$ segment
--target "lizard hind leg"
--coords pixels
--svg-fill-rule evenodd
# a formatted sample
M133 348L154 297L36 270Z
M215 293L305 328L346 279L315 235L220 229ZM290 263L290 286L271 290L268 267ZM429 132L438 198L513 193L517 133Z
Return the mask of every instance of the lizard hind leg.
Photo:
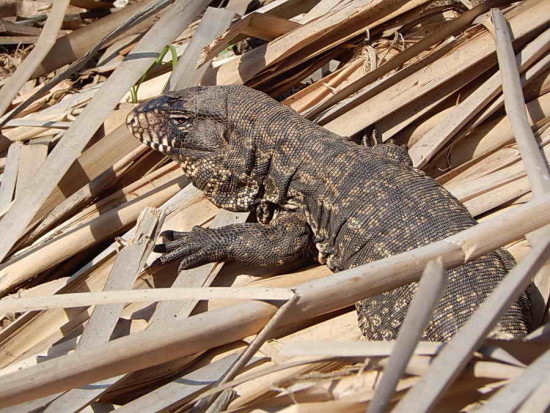
M401 146L396 144L393 139L389 139L388 141L384 142L381 135L378 132L374 126L366 130L361 141L362 145L366 147L369 151L399 162L406 165L412 166L412 160L409 155L405 146Z
M373 152L396 161L403 164L411 166L413 165L412 160L409 155L405 147L389 142L377 145L369 149Z

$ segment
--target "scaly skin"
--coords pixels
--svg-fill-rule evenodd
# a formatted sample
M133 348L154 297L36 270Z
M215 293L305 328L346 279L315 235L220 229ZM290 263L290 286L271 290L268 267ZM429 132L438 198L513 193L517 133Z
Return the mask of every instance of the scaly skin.
M162 96L140 105L128 119L128 126L139 140L178 161L194 184L218 207L235 211L256 211L260 222L228 226L220 229L195 229L190 233L164 233L165 243L156 249L164 253L163 262L182 258L180 268L188 268L219 260L238 260L259 265L274 265L292 261L316 248L321 262L326 263L331 270L338 271L385 258L447 237L474 225L475 221L462 204L434 180L412 166L405 151L394 145L381 145L371 148L360 146L302 118L297 113L260 92L241 86L215 86L192 88ZM449 285L423 336L425 340L448 341L514 264L514 259L505 251L500 249L449 271ZM414 283L365 300L357 304L360 328L366 337L373 340L394 340L416 288ZM504 316L492 335L505 338L525 336L530 320L530 299L524 294Z

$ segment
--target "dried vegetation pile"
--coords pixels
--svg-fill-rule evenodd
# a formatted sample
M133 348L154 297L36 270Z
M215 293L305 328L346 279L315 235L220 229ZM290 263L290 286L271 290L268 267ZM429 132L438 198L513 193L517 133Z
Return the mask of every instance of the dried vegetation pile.
M550 268L544 264L550 253L550 181L545 156L550 150L550 1L356 0L280 0L261 2L246 0L109 1L87 0L0 0L0 123L0 215L0 404L1 412L207 411L382 412L390 407L398 412L453 411L543 412L550 405L550 339L546 305L550 294ZM415 164L433 176L461 200L481 224L451 238L414 251L333 275L326 268L302 261L283 268L251 268L236 263L207 265L177 274L176 266L156 266L152 245L162 227L184 231L195 225L219 226L246 220L248 215L219 211L190 185L177 166L131 139L123 121L136 101L195 84L244 84L267 92L311 120L343 136L361 137L375 126L380 138L408 145ZM419 334L445 283L444 267L456 265L505 244L520 263L450 344L418 343ZM353 302L420 278L420 288L397 342L369 342L360 339ZM499 316L533 278L537 329L524 341L498 341L485 338Z

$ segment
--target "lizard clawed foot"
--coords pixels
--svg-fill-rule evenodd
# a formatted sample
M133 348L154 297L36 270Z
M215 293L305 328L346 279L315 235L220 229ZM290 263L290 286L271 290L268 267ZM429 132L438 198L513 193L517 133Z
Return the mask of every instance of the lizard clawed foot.
M229 239L215 229L210 229L198 227L194 227L191 232L164 231L161 235L163 243L155 246L153 251L164 254L158 259L162 265L172 261L180 259L179 271L186 269L193 268L211 262L223 260L227 258L230 245Z

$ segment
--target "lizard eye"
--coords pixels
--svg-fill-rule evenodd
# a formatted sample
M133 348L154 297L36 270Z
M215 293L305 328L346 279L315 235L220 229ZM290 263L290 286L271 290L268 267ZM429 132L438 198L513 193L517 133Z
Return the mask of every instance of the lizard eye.
M174 123L176 126L180 126L184 125L188 122L189 118L184 116L173 116L175 117L171 117L171 119Z

